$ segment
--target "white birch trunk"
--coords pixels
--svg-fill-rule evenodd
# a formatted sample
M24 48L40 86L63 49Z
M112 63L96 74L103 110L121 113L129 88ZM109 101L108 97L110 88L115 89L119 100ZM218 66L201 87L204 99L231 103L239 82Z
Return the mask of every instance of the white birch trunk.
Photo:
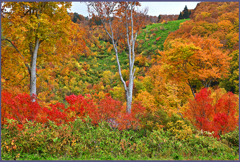
M132 14L133 8L133 2L130 2L128 4L130 3L131 17L130 16L131 24L131 38L129 38L128 23L127 21L126 23L127 37L127 41L129 49L129 81L128 88L126 85L126 81L123 79L121 71L121 67L118 56L117 43L117 41L115 41L113 32L112 27L110 15L112 12L115 6L111 6L111 4L109 4L110 11L107 16L108 18L107 22L104 20L104 16L103 15L97 7L96 7L94 2L90 2L88 5L88 6L92 6L97 13L101 20L104 28L109 37L111 38L113 46L115 51L118 68L120 79L123 84L125 91L126 98L127 104L126 112L129 113L131 113L132 98L133 90L134 75L135 69L133 69L134 67L135 56L134 49L135 41L137 36L137 32L135 35L135 37L134 38L133 29L133 18ZM108 24L110 28L110 31L108 31L105 25L105 23L109 23ZM130 7L126 6L126 10L130 9L128 8ZM125 13L127 17L127 12L125 12Z
M127 91L126 95L127 101L127 113L131 113L132 100L133 90L134 76L135 69L134 68L135 54L134 49L135 41L137 36L137 32L135 35L135 37L134 38L133 27L134 27L133 22L133 18L132 13L133 7L132 3L134 2L130 2L131 4L131 18L130 16L131 24L131 39L129 39L128 29L128 25L127 28L127 41L129 49L129 83L126 91Z
M31 97L34 96L36 97L37 94L36 93L36 69L37 55L40 43L39 40L39 38L37 38L35 42L35 47L33 52L31 68L31 72L30 85L30 95ZM35 99L33 99L32 102L35 102Z

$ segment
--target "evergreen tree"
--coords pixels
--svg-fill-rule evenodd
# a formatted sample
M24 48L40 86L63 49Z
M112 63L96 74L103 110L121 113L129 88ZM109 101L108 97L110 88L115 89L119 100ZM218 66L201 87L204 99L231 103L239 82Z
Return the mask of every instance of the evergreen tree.
M189 18L189 12L187 6L185 4L185 7L183 11L183 18L185 19Z
M90 26L94 25L93 24L97 25L101 25L102 23L100 19L95 18L91 18L90 21Z
M79 20L79 16L78 13L74 12L74 15L72 20L75 24L77 21L78 18Z
M191 10L189 10L189 17L191 14Z
M101 20L95 20L95 24L97 25L101 25L102 24Z
M158 18L158 23L160 21L161 17L161 15L159 15Z
M180 13L178 19L178 20L183 19L183 16L181 12Z

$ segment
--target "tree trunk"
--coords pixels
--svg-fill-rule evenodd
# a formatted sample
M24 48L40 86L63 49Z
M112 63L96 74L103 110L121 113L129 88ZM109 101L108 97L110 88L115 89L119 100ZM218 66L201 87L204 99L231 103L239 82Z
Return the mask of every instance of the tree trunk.
M103 15L98 7L99 6L95 6L95 3L101 3L99 2L91 2L87 5L90 6L94 7L93 8L97 13L100 19L107 34L112 41L113 47L115 51L117 64L118 66L118 70L121 82L123 83L124 88L126 96L127 105L126 110L127 113L131 113L132 98L134 75L135 70L133 70L134 68L134 64L135 56L134 49L135 41L137 36L137 32L135 35L135 38L133 32L134 34L133 27L134 27L133 22L133 2L127 3L125 7L126 25L126 31L128 47L129 55L129 82L127 87L126 83L127 82L123 79L121 71L121 67L118 56L118 51L117 46L118 37L114 39L114 35L112 27L112 23L113 17L112 19L110 15L113 14L114 8L117 5L115 4L108 3L110 11L106 16L109 19L105 19ZM129 18L130 18L131 22L131 39L130 37L130 33L128 29L129 28L128 19ZM129 11L129 6L127 5L130 5L131 16L129 17L128 18L127 11L128 9ZM110 29L109 30L106 28L106 24L108 24Z
M126 112L130 114L131 114L131 109L132 101L132 97L133 83L133 78L131 77L129 77L129 83L127 89L127 97L126 95L127 103L127 107Z
M35 46L31 62L32 62L31 65L33 66L31 66L30 85L30 96L32 97L36 97L37 94L36 93L36 68L37 57L37 53L39 48L40 43L39 42L39 38L37 38L35 42ZM33 99L32 102L35 102L35 99Z
M129 54L129 82L126 92L127 90L127 97L126 95L127 103L127 113L131 114L132 96L133 89L134 77L135 79L134 75L135 69L134 70L135 53L134 51L135 41L137 37L137 33L135 33L135 38L134 35L133 26L134 28L133 21L133 17L132 13L133 9L133 5L131 2L131 9L130 7L131 13L130 17L131 23L131 37L129 40L128 25L126 22L127 38L127 39Z

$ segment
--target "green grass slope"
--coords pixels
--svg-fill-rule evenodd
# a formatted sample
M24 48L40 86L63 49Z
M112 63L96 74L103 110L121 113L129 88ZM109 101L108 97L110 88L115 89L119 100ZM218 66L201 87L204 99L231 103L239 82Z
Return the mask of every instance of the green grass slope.
M137 47L135 51L136 55L141 55L145 57L147 57L150 55L155 55L157 54L156 50L159 49L159 50L163 50L163 44L167 37L170 32L173 32L179 29L180 24L190 19L184 19L186 20L181 20L171 21L166 24L158 23L150 25L147 25L145 29L142 29L140 33L137 38ZM89 57L81 56L79 60L79 62L85 62L90 65L90 69L92 70L87 72L88 79L85 81L90 81L90 83L97 84L100 80L104 71L111 71L114 75L117 71L118 73L118 68L116 60L116 58L114 50L113 49L111 53L108 53L107 50L106 45L107 43L103 41L100 41L100 46L103 46L100 50L96 47L90 47L91 51L97 53L97 56L93 57ZM127 69L128 67L128 56L127 51L123 51L123 52L119 54L119 60L121 65L121 69ZM162 37L157 41L155 40L159 37Z
M179 29L180 24L191 19L183 19L181 20L171 21L166 24L164 24L158 23L146 26L146 29L143 29L143 31L137 38L140 45L140 47L136 50L140 53L144 55L152 54L156 54L155 50L158 49L162 51L163 49L163 45L166 39L170 33L175 31ZM158 40L155 40L160 37L162 37Z

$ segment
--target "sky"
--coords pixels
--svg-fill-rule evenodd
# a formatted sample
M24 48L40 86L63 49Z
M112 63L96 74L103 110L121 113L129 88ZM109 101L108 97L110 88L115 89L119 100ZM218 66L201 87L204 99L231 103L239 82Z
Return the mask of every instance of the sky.
M154 16L158 16L160 14L166 14L170 15L171 14L179 15L180 11L182 11L186 4L188 9L193 9L196 7L197 3L200 3L200 1L198 2L139 2L141 3L141 7L139 9L141 10L148 6L149 8L148 15ZM72 2L72 7L70 12L76 12L86 17L87 15L88 17L88 13L86 4L83 2Z

